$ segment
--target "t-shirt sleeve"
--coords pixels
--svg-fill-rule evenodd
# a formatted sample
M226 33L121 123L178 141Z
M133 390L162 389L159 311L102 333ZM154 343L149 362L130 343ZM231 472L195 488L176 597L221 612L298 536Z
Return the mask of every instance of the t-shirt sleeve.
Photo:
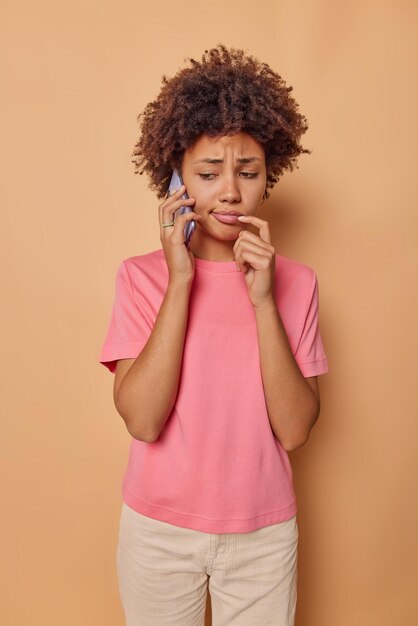
M303 325L303 329L295 355L295 358L304 377L308 377L320 375L328 372L328 365L319 327L319 290L317 277L315 272L313 272L312 282L308 299L308 304Z
M116 369L116 360L127 358L136 358L146 343L152 330L135 299L130 276L125 261L122 261L116 272L115 293L110 321L105 339L100 352L99 361L113 373Z

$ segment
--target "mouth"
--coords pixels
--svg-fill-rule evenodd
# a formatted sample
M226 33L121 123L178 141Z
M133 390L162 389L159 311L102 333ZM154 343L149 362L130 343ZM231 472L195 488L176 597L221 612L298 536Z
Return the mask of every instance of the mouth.
M238 224L241 225L241 222L238 221L238 216L243 214L241 213L218 213L212 210L212 214L214 218L223 224L227 224L234 225Z
M212 211L211 213L217 221L225 224L234 225L241 224L238 221L238 216L243 215L242 213L235 211L227 212L229 211L224 211L220 212L216 211Z

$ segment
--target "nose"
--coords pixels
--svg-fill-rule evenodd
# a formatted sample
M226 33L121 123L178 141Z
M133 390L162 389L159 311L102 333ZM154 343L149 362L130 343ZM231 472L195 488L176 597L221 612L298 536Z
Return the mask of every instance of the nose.
M241 196L235 175L236 174L232 173L224 176L219 198L220 201L226 203L235 203L240 202Z

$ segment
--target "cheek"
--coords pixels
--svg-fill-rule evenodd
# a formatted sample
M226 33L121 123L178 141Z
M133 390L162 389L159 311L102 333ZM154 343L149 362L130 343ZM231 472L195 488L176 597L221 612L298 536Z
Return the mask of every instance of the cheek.
M261 182L259 189L259 193L260 197L263 197L266 187L267 183L267 178L268 177L264 176Z
M207 205L213 204L213 193L211 193L208 187L203 184L195 183L188 190L189 196L195 198L196 202L196 206L200 207L203 209L207 208Z
M257 203L262 197L264 192L265 186L264 184L254 187L251 191L251 201Z

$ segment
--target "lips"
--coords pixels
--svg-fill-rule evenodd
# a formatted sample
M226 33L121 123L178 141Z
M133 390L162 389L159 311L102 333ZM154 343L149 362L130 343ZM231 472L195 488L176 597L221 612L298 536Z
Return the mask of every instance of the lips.
M238 221L238 217L243 214L241 214L237 212L226 212L222 213L220 212L216 212L212 212L214 219L215 219L219 222L221 222L224 224L237 225L241 223L239 222Z
M240 212L236 211L211 211L214 213L218 215L233 215L237 216L244 215Z

